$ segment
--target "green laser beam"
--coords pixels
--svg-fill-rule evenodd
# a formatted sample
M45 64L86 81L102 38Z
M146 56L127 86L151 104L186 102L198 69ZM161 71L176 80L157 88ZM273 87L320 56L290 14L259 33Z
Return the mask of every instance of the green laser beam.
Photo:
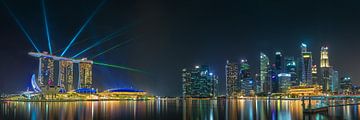
M148 74L148 72L141 70L133 68L123 66L117 65L108 64L99 62L93 62L93 64L98 65L110 67L122 69L131 71L136 72Z
M127 40L118 44L117 44L110 48L104 51L97 54L90 58L91 59L93 59L108 52L118 47L125 45L130 42L134 40L132 39L128 39L130 40Z

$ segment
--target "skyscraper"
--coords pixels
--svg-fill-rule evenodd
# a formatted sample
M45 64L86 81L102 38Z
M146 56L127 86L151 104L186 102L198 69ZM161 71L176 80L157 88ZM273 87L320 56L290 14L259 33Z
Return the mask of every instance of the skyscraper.
M283 72L283 58L281 52L276 52L275 55L275 67L277 72L278 70L278 74L279 73Z
M85 62L83 61L78 63L79 67L78 66L79 70L79 75L78 88L91 88L92 86L92 63L90 62Z
M330 86L331 92L335 93L339 92L340 87L339 82L339 75L338 71L337 71L333 69L331 71L330 82L331 80Z
M60 60L59 63L59 77L58 86L59 86L65 90L68 91L70 91L74 89L74 75L73 66L73 62L68 60Z
M350 77L348 76L344 76L346 77L342 77L340 83L341 93L344 94L351 94L352 90L352 82Z
M260 74L255 74L255 80L254 78L255 84L255 93L258 94L262 94L263 92L262 93L262 88L260 78Z
M205 65L201 65L203 66L195 66L195 68L189 69L184 69L182 70L183 88L183 95L186 99L188 97L195 98L208 98L215 97L216 95L216 88L218 81L218 77L209 71L209 67Z
M331 87L332 83L331 79L333 68L331 67L330 66L328 52L328 47L323 47L325 46L321 47L320 56L320 81L317 83L323 87L323 92L329 92L331 91Z
M276 93L280 92L279 87L280 87L279 82L280 84L278 77L278 75L275 64L274 64L270 67L269 74L271 87L270 91L271 89L271 93Z
M246 59L242 59L244 60L241 60L240 71L240 76L241 82L240 80L241 88L241 92L245 94L247 96L249 96L253 94L251 93L255 93L255 88L254 84L255 84L254 80L251 78L250 65L248 64Z
M47 57L40 57L39 60L39 68L38 79L40 87L44 87L55 86L55 67L54 63L55 63L53 58Z
M279 85L279 92L284 93L286 93L288 89L292 84L291 83L291 74L287 73L280 73L279 75L278 73Z
M264 53L260 53L260 83L261 89L260 87L260 92L265 93L266 93L270 92L270 88L269 73L269 59Z
M301 84L308 85L312 85L312 53L307 50L307 45L303 43L302 42L301 49L302 47L301 58L301 63L302 71L301 69L302 77Z
M240 81L239 76L239 65L237 63L233 63L228 60L225 66L226 82L227 97L228 96L229 96L233 97L237 95L238 90L240 90L240 86L239 86L235 83L238 83Z
M312 80L313 84L318 84L319 83L318 76L318 70L317 65L313 65L312 68Z
M326 67L330 67L328 53L328 47L324 46L322 48L321 46L320 59L320 67L322 68Z
M298 86L299 84L297 72L297 65L294 57L286 57L284 58L285 64L284 72L290 74L291 76L291 85L294 86Z

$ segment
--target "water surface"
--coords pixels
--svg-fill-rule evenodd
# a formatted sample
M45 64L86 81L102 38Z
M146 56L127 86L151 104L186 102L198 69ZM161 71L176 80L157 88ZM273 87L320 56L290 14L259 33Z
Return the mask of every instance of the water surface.
M328 112L324 113L310 114L303 114L302 110L301 101L297 100L228 100L224 99L218 100L170 100L163 99L159 100L139 101L89 101L67 102L1 102L0 107L0 119L18 119L47 120L56 119L67 120L78 119L82 120L97 119L122 119L126 120L137 119L143 119L184 120L188 120L192 119L197 120L221 120L225 119L234 120L264 120L268 119L279 120L284 120L323 119L341 120L342 119L355 120L359 119L360 111L358 105L337 107L330 108Z

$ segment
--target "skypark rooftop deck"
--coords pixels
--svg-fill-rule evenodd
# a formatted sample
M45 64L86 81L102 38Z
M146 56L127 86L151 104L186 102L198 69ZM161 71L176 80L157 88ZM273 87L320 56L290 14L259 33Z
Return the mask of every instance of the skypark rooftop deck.
M92 60L88 60L87 58L78 59L74 59L70 58L57 56L48 54L47 52L39 53L41 52L29 52L28 55L39 58L41 57L54 58L52 59L57 60L72 61L74 63L78 63L82 62L85 63L89 63L93 64L93 61Z

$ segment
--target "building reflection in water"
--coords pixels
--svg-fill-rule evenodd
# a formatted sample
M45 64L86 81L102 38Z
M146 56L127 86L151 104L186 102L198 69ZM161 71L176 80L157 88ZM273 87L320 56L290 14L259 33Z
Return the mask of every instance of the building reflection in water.
M196 120L202 119L211 120L220 120L224 119L233 120L260 120L269 119L278 120L301 119L359 119L360 111L358 106L353 106L331 107L327 113L321 113L308 115L302 113L302 102L298 100L261 100L251 99L247 100L233 99L205 100L200 100L162 99L156 99L158 100L140 101L95 101L73 102L1 102L0 107L0 119L30 119L34 120L45 119L53 119L68 120L77 119L81 120L94 119L170 119L174 120L178 119L189 120L193 119ZM317 101L312 101L312 104L315 105ZM334 102L344 102L342 101L331 101Z

